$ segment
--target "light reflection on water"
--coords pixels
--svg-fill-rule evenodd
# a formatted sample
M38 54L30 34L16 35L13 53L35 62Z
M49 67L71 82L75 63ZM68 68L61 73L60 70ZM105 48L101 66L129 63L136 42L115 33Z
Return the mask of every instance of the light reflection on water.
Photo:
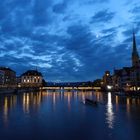
M4 102L4 112L3 113L4 117L3 115L4 119L4 123L6 127L8 123L8 101L7 97L5 97Z
M112 97L110 92L108 92L107 97L107 103L106 107L107 111L106 114L106 118L108 125L108 127L112 129L114 124L113 125L114 121L114 115L112 101Z
M55 92L45 91L47 92L29 93L22 93L18 95L0 95L0 130L7 128L13 123L17 123L18 114L27 124L32 122L34 122L37 126L40 122L41 127L43 126L48 127L46 126L52 127L54 120L56 124L58 120L56 118L60 119L62 125L64 120L66 124L69 117L68 121L73 120L69 125L74 125L70 127L78 127L76 131L82 134L81 129L82 124L86 129L93 129L95 134L99 131L103 132L105 128L111 131L115 131L117 122L117 118L124 125L130 122L125 122L126 119L130 120L132 126L136 125L135 119L130 118L135 118L139 115L140 111L140 99L138 98L122 97L116 96L111 93L110 92L106 94L99 92L87 91L83 91L67 92L65 91ZM86 99L84 98L95 99L101 103L96 107L85 105L81 102ZM99 127L100 128L97 132L95 129ZM66 130L65 126L61 128ZM30 129L28 128L28 124L25 128ZM124 131L128 126L125 126ZM20 123L23 124L22 120ZM54 119L52 122L52 118ZM48 129L45 131L49 131ZM55 129L56 125L54 128ZM89 136L88 132L87 133ZM91 138L92 139L95 137Z
M128 116L129 116L130 110L130 99L131 98L127 97L126 102L126 108Z
M23 95L23 109L24 113L28 114L29 112L29 101L30 103L29 93L26 94L25 92Z

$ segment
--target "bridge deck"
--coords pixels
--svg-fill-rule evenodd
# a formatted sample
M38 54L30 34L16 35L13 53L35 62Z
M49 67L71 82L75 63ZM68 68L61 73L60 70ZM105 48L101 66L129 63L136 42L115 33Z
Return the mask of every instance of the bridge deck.
M41 89L46 90L101 90L101 87L44 87Z

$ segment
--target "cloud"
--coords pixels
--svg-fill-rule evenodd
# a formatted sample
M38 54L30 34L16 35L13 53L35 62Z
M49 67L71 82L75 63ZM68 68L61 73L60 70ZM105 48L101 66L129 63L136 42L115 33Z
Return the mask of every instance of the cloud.
M84 3L89 4L102 3L106 3L110 1L108 0L86 0L86 2Z
M50 0L40 0L42 1L38 0L35 0L33 8L33 21L34 25L40 26L41 25L46 25L50 23L52 19L52 17L50 13L50 7L52 3L52 1Z
M62 2L54 5L53 8L53 12L58 13L56 14L60 14L64 13L67 8L68 4L69 1L63 0Z
M140 33L138 28L140 24L139 20L134 20L134 18L138 17L138 9L132 12L131 12L133 19L128 20L127 23L120 27L120 23L116 22L118 20L115 12L111 12L113 8L106 9L111 6L109 0L71 0L33 0L3 0L0 5L0 65L8 66L16 70L18 75L29 69L34 69L37 67L43 74L47 81L87 81L102 77L104 71L113 69L114 67L118 68L125 66L130 65L131 50L132 44L132 35L130 31L130 22L136 22L136 31L138 37ZM99 4L103 10L98 12ZM97 27L98 24L106 26ZM137 39L138 46L140 43L139 39ZM109 22L111 24L104 24ZM121 38L119 41L118 37ZM132 9L134 9L134 5Z
M15 35L26 36L31 35L34 28L34 27L39 26L46 26L50 23L52 22L53 17L51 14L51 8L52 1L50 0L36 0L32 1L32 0L27 1L21 0L22 1L15 0L11 2L10 0L9 4L8 2L9 1L5 0L5 4L3 1L2 8L2 9L0 12L1 23L0 21L1 29L2 33L6 33ZM7 2L8 4L8 6L7 7ZM2 16L5 15L4 17Z
M70 36L70 37L67 42L66 46L69 51L73 51L72 52L79 61L81 65L79 68L77 66L77 72L80 76L81 74L82 79L87 80L93 77L98 77L102 75L102 71L105 71L106 70L111 68L112 70L116 65L116 67L120 67L120 61L119 57L121 56L119 52L121 50L117 50L118 46L115 48L112 47L111 43L115 40L116 32L106 35L101 36L103 37L96 38L96 36L92 34L90 30L87 26L79 25L74 25L70 27L69 27L67 31ZM127 46L125 44L123 54L124 56L124 60L126 56L127 58L126 50L125 50ZM111 31L116 29L108 29L108 31ZM102 70L101 69L102 66Z
M140 11L140 6L136 5L138 6L136 6L131 10L129 11L135 14L138 13L139 15Z
M96 13L95 14L92 18L90 22L91 23L95 23L93 24L98 23L106 23L111 21L115 15L115 13L113 12L108 12L110 11L106 9L101 11L100 11Z
M102 32L103 34L112 33L116 32L117 31L117 27L113 27L111 28L103 29Z
M131 23L136 30L136 31L139 30L140 20L140 14L139 16L140 10L140 4L138 3L136 4L132 4L134 5L130 8L129 12L131 15Z

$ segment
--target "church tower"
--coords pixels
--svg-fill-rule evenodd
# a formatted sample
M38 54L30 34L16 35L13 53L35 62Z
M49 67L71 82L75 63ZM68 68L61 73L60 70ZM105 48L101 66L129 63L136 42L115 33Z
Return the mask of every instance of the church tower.
M133 45L132 58L132 66L134 67L138 67L139 65L139 55L137 49L135 35L134 31L133 34Z

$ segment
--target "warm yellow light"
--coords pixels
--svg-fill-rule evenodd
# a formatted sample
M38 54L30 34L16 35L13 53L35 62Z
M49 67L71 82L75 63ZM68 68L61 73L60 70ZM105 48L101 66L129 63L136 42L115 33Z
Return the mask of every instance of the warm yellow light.
M108 72L106 75L109 76Z
M21 87L20 83L19 85L18 83L18 87Z
M116 98L116 104L118 104L119 100L117 95Z
M130 86L128 82L126 85L129 86Z
M112 88L112 86L108 85L107 84L107 89L111 90Z

